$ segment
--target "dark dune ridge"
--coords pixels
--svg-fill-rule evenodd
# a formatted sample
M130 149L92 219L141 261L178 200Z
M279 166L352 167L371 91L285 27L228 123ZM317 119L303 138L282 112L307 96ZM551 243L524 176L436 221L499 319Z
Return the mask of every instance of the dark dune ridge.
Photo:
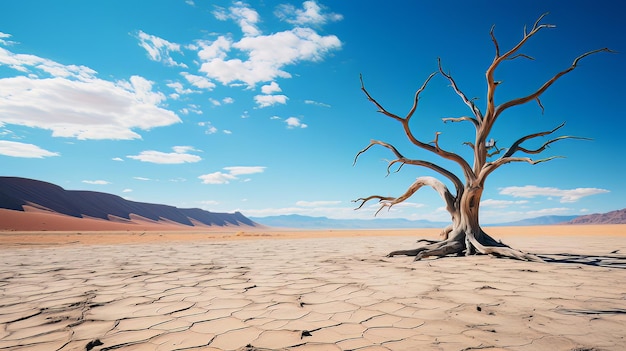
M207 226L244 226L255 227L261 225L245 217L241 212L229 213L215 213L196 208L188 208L184 209L166 205L129 201L115 195L100 192L76 190L66 190L59 186L38 180L15 177L0 177L0 208L17 211L25 211L24 205L53 213L78 218L95 218L109 221L116 220L132 220L131 215L138 216L159 223L179 225L193 227L198 225Z

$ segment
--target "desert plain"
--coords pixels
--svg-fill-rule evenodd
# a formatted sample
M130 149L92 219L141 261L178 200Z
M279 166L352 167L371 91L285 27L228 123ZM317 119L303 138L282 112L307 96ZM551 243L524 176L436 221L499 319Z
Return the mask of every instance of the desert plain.
M417 246L418 238L437 239L438 229L388 230L335 230L313 231L230 228L178 231L147 228L136 230L0 231L0 350L369 350L626 350L626 225L569 225L529 227L486 227L488 233L513 247L545 257L547 263L525 262L486 256L452 257L415 261L409 257L384 257L389 251Z

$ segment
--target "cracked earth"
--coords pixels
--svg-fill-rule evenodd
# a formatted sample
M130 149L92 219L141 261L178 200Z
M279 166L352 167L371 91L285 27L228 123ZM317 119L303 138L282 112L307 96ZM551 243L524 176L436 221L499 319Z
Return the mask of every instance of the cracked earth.
M414 246L415 239L407 237L355 237L343 238L262 240L109 245L69 245L56 247L0 248L0 350L94 350L298 350L622 350L626 349L626 269L561 263L541 264L478 256L414 262L406 257L385 258L385 253L393 249ZM624 238L617 238L609 248L581 242L576 244L599 252L626 243ZM539 245L530 241L520 245Z

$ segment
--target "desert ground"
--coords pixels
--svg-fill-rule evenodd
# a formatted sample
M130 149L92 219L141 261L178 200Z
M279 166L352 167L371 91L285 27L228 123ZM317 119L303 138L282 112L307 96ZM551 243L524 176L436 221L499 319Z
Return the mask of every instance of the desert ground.
M592 225L588 226L486 227L488 232L513 247L541 255L547 263L525 262L486 256L451 257L414 262L411 257L384 257L391 250L415 247L419 238L437 239L438 229L349 231L345 230L307 231L230 228L177 231L138 229L99 231L0 231L0 350L422 350L626 350L626 225Z

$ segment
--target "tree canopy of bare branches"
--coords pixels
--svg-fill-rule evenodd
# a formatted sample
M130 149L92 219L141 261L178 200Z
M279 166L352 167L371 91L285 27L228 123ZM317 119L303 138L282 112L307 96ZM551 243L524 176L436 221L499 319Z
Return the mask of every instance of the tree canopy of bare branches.
M461 89L450 73L444 70L442 63L438 58L438 69L427 77L415 94L412 106L407 114L402 116L388 110L369 93L361 76L361 89L369 101L377 108L377 112L400 123L407 138L414 146L458 165L463 173L459 175L435 163L420 159L409 159L393 145L383 141L373 140L356 155L354 162L363 154L373 147L382 147L387 149L396 157L388 162L388 173L395 165L399 171L405 164L427 168L448 179L455 186L453 192L439 179L432 177L418 177L403 194L396 197L372 195L355 200L361 208L370 201L377 200L380 206L377 213L384 208L389 208L406 200L424 186L432 187L442 198L451 217L451 224L442 230L442 239L418 248L391 252L388 256L403 255L415 256L416 260L431 256L441 257L454 254L458 255L479 253L525 260L542 261L537 256L514 249L494 239L483 231L479 223L479 207L486 179L495 170L506 164L517 162L528 163L532 165L552 160L560 156L535 157L543 152L550 144L567 139L585 139L568 135L553 136L563 127L564 123L550 130L541 131L520 137L507 147L499 148L496 141L489 137L494 125L503 113L512 107L536 102L543 113L542 94L558 80L578 67L579 62L588 56L603 52L612 52L608 47L586 52L574 59L570 66L555 74L537 89L517 98L498 103L495 98L495 93L501 83L495 79L495 70L507 61L519 59L534 59L520 51L528 41L542 30L554 27L554 25L541 23L547 14L542 14L528 31L524 27L523 38L508 50L502 51L492 26L490 35L496 53L486 72L486 105L483 112ZM410 123L417 111L421 93L436 76L443 77L470 111L466 116L442 118L444 123L470 123L475 129L474 141L465 143L473 150L473 160L469 162L459 154L445 149L439 145L439 132L435 133L434 141L419 140L414 133ZM526 147L527 142L542 137L550 138L537 148Z

